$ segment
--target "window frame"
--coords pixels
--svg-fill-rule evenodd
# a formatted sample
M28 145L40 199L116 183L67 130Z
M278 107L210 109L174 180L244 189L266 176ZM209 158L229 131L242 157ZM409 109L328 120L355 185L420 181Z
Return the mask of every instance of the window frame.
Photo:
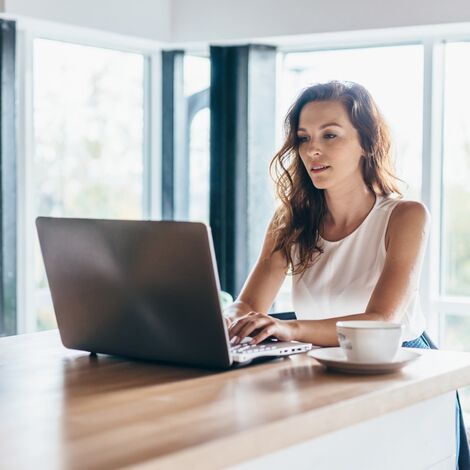
M71 26L20 18L17 22L17 87L18 113L17 117L18 139L17 145L18 153L18 309L17 313L18 333L34 332L34 326L26 315L32 301L29 289L32 284L32 272L28 263L32 258L31 248L26 242L28 233L36 233L31 218L31 204L28 198L31 179L31 160L33 148L32 70L33 58L32 52L34 38L41 38L140 53L145 56L144 163L144 217L155 219L161 217L161 96L160 92L161 74L161 51L166 44ZM384 30L333 32L271 41L277 45L280 58L283 53L422 44L424 57L423 81L422 188L422 200L430 210L432 222L431 231L423 267L421 282L421 296L428 325L428 332L440 342L446 312L469 315L470 297L454 297L442 295L440 288L440 268L442 264L442 196L443 82L442 49L445 42L470 41L470 26L462 23L458 24L392 28ZM200 54L188 47L186 54Z
M17 270L17 334L29 333L37 331L34 310L34 270L31 265L34 261L33 240L36 235L33 217L32 190L32 166L34 150L33 97L34 71L34 39L43 39L70 43L80 45L141 54L144 60L143 107L144 122L143 127L143 173L142 186L143 192L142 201L143 219L161 219L161 50L161 43L125 37L109 33L93 31L66 25L59 25L46 22L27 19L18 19L16 24L17 28L17 129L17 169L18 207L17 217L18 243Z
M286 53L330 51L365 48L416 45L423 45L423 117L421 165L422 169L421 184L421 200L429 210L432 222L421 275L420 290L422 307L426 320L428 333L440 344L445 332L445 317L448 312L460 315L470 315L470 297L460 297L444 295L441 288L441 270L443 266L443 214L442 210L443 186L443 126L444 110L443 106L444 92L444 45L449 42L470 42L470 25L459 24L433 27L400 28L389 30L318 35L317 40L301 45L285 45L279 47L281 65ZM277 101L279 102L280 86Z
M189 168L191 164L191 154L190 150L191 146L191 127L194 120L197 115L204 110L210 110L210 86L206 88L190 95L185 98L186 103L186 111L185 134L186 138L185 143L185 151L184 153L186 166ZM189 183L188 188L188 197L185 203L185 211L188 216L188 220L190 220L190 196ZM209 152L209 166L210 164L210 150ZM209 196L210 194L210 186L209 189ZM210 198L209 200L209 207L210 205Z

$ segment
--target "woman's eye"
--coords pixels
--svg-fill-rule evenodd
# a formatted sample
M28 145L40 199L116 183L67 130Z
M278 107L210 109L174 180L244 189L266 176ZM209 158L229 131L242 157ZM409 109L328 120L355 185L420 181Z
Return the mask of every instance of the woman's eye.
M326 134L323 136L327 139L333 139L337 136L335 134L329 133L327 134Z
M299 143L303 143L307 141L308 139L308 137L304 136L297 136L297 140Z

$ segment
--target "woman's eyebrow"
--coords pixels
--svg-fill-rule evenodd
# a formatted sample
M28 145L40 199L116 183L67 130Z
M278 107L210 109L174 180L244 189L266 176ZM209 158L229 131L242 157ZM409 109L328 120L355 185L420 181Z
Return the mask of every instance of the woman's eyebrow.
M325 128L328 127L332 126L336 126L341 128L342 126L339 124L335 122L331 122L324 124L319 128L320 130ZM308 131L304 128L300 127L299 126L298 131L302 131L306 132Z
M342 127L341 125L335 122L331 122L324 124L319 128L322 129L323 129L327 127L333 126Z

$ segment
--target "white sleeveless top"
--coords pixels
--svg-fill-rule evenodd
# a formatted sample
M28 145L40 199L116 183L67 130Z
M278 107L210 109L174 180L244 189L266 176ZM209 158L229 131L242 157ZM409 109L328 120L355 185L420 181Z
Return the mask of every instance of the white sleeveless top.
M400 200L387 197L377 196L373 208L359 227L352 233L341 240L333 242L320 238L320 245L324 251L304 274L292 276L292 294L293 306L298 319L323 319L361 313L365 311L375 286L383 269L386 255L385 242L385 235L391 212ZM402 318L404 329L402 340L407 341L419 337L424 330L425 322L421 309L418 288L410 297ZM294 263L296 258L294 249Z

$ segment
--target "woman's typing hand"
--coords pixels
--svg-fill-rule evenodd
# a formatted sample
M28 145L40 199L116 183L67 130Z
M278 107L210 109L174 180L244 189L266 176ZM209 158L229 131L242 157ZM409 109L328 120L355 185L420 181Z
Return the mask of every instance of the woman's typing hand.
M272 335L280 341L290 341L294 340L295 333L296 321L279 320L264 314L252 311L245 316L233 322L229 326L229 336L233 345L239 344L245 337L249 336L254 337L250 344L258 344Z
M236 301L231 304L223 310L223 314L227 327L230 329L231 326L241 319L250 314L255 313L250 305L244 302L237 299Z

